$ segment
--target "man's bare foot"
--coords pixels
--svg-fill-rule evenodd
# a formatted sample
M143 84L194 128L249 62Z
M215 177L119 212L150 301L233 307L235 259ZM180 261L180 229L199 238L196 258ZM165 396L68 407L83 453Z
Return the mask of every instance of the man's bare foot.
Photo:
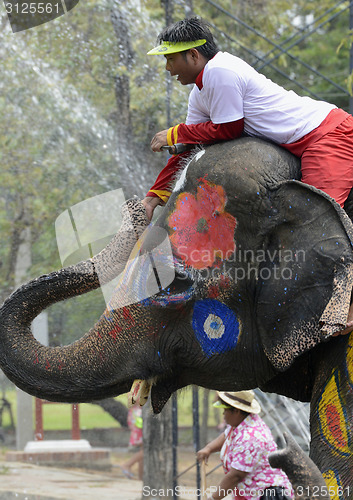
M351 334L349 333L353 332L353 321L349 321L351 322L347 322L346 326L344 329L334 333L332 336L335 337L337 336Z
M346 325L344 329L333 334L334 337L341 335L345 335L350 334L353 330L353 303L351 303L348 314L347 322Z
M157 197L146 197L143 201L142 199L142 204L144 205L148 219L151 221L153 214L154 210L157 206L161 204L161 199Z

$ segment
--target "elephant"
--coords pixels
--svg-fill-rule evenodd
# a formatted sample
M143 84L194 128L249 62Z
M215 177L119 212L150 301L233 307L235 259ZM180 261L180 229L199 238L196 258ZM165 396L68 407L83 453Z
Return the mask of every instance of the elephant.
M118 233L101 253L91 259L35 279L23 285L6 300L0 310L0 367L18 387L37 397L64 402L86 402L127 393L135 379L147 380L151 385L151 402L154 413L160 412L173 392L191 384L217 390L235 391L257 388L311 403L311 457L321 472L321 492L324 485L333 498L352 498L353 470L353 432L352 419L353 397L353 335L337 336L332 335L345 325L353 283L353 226L350 218L351 196L344 210L325 193L300 181L300 160L277 145L256 138L245 137L197 149L177 179L171 197L154 224L149 225L140 200L131 199L124 208L124 222ZM122 272L120 280L100 319L81 339L70 345L52 348L41 345L32 336L30 328L32 319L52 303L90 291ZM306 499L304 490L298 497Z

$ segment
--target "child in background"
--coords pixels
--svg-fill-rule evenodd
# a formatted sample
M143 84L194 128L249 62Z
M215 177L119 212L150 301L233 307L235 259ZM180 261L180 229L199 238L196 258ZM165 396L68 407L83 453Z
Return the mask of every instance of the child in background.
M143 430L142 409L137 402L129 409L128 416L128 425L130 432L129 447L133 449L137 450L132 457L121 465L122 472L127 478L132 479L134 475L131 470L132 466L136 463L138 464L138 479L142 481L143 475Z

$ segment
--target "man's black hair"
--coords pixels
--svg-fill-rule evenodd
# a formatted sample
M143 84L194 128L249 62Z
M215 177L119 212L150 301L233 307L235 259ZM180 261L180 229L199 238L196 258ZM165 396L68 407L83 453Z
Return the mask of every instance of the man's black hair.
M158 36L158 43L165 41L174 42L189 41L193 41L201 39L206 39L206 43L203 45L195 48L208 60L214 57L219 50L214 40L211 32L208 23L202 19L197 17L192 17L176 22L176 23L165 28Z

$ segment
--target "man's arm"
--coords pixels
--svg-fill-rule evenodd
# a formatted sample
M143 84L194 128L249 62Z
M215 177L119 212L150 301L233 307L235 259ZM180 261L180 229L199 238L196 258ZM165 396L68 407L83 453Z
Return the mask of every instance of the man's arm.
M160 151L162 146L172 145L177 143L194 144L207 144L218 141L235 139L243 134L244 126L244 118L232 122L219 124L215 124L211 121L195 124L187 125L183 123L157 133L153 138L151 142L151 147L154 152Z
M158 197L165 203L167 202L171 194L173 182L177 173L185 164L186 159L190 156L190 150L170 157L166 165L159 174L154 184L148 192L146 196L149 197Z
M225 439L225 434L223 433L209 443L203 448L198 451L197 454L197 460L200 461L205 460L206 464L208 459L209 455L215 452L220 451L224 443Z
M217 141L226 140L230 140L238 137L243 133L244 127L244 120L242 117L241 119L227 123L216 124L211 121L195 124L191 124L187 125L182 123L172 128L170 134L173 144L178 143L197 143L206 144Z

